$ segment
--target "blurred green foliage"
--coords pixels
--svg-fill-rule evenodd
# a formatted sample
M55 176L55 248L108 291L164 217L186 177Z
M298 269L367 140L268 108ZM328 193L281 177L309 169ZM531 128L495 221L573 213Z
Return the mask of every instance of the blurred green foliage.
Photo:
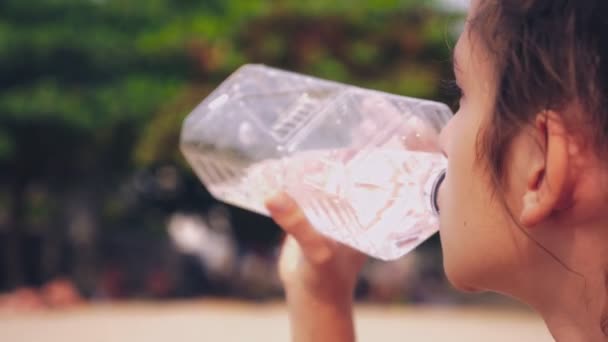
M129 196L122 196L121 186L140 170L164 163L174 164L187 171L178 149L179 133L184 116L231 72L243 63L261 63L371 88L407 95L447 100L440 92L441 80L451 76L450 53L451 32L461 15L443 11L427 0L152 0L1 0L0 8L0 198L8 198L8 207L0 217L1 221L17 232L30 222L53 225L53 215L58 215L69 192L87 192L93 194L92 206L99 212L95 217L120 218L128 209ZM29 196L27 188L35 184L45 195Z
M296 1L194 0L39 0L33 3L16 0L4 0L0 5L0 81L2 89L0 97L0 159L6 162L20 152L19 139L30 139L26 133L28 124L47 123L75 132L75 143L81 145L84 153L91 153L91 145L111 145L115 128L129 129L132 136L128 145L108 151L130 154L129 158L117 158L146 164L161 158L173 158L168 151L158 150L160 136L169 135L174 140L181 116L223 78L244 62L260 62L347 82L412 96L437 97L438 83L444 75L449 54L448 47L450 22L456 17L433 9L431 3L412 0L327 1L323 0ZM46 145L44 132L39 132L40 154L61 155L62 151ZM173 117L159 119L155 115ZM149 127L159 125L166 129Z

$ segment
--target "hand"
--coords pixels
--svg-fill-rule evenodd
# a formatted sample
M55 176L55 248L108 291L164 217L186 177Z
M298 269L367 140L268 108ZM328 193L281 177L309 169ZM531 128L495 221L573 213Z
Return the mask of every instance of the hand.
M315 231L296 202L285 193L279 193L266 201L266 206L275 221L287 234L281 253L279 261L279 274L287 292L294 292L303 291L308 295L322 300L333 301L339 300L352 301L352 297L357 280L357 276L366 259L365 255L351 248L329 239Z

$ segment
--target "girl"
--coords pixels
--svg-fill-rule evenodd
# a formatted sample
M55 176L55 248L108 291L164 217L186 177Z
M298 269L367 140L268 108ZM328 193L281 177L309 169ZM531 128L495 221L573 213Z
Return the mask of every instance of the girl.
M454 49L454 67L457 85L461 91L460 108L441 134L441 147L449 162L448 173L439 193L442 250L447 277L456 288L466 291L495 291L526 302L541 315L556 341L608 341L608 159L603 157L608 148L608 5L606 0L473 0L463 33ZM277 194L266 203L274 219L288 234L280 260L279 271L286 290L294 341L354 341L352 318L352 296L358 272L366 259L361 254L330 241L315 233L295 203L284 194Z

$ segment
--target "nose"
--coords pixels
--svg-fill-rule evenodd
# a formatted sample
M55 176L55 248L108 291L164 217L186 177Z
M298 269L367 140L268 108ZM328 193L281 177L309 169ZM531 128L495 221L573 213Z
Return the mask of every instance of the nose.
M448 155L447 151L449 150L449 144L451 140L451 135L453 118L451 118L441 131L439 138L439 146L442 153L448 159Z

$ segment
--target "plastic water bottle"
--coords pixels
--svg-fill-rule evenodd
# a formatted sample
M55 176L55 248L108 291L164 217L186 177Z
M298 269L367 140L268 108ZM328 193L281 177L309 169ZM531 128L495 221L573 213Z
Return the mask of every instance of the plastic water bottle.
M184 122L181 139L182 151L196 173L213 196L222 201L264 215L269 215L264 206L265 199L280 190L287 192L299 205L315 229L329 237L379 259L390 260L398 258L412 250L438 230L437 208L434 196L445 174L447 162L438 147L439 132L452 115L449 107L435 102L399 96L333 82L259 65L245 65L235 72L193 110Z

